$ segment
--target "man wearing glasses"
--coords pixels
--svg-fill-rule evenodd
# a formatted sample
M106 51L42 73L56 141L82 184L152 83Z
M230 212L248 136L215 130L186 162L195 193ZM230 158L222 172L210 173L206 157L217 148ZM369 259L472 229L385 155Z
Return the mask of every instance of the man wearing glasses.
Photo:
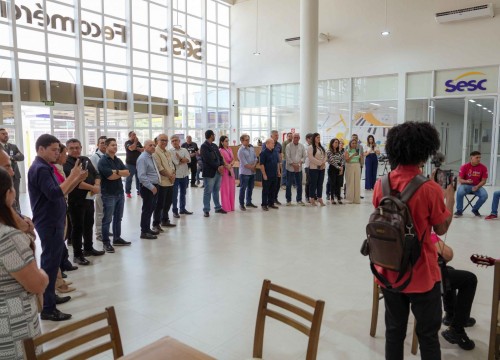
M255 176L256 171L257 159L254 148L250 143L250 137L246 134L240 135L240 139L242 146L238 149L239 168L240 190L239 197L240 209L245 212L247 207L257 208L257 206L252 203L252 194L254 186ZM246 196L246 207L245 204L245 194Z

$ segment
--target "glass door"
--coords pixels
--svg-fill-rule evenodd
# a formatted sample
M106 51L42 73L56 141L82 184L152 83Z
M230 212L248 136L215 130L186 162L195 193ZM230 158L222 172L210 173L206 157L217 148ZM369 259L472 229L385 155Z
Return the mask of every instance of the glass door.
M77 122L76 118L78 113L75 105L57 105L53 107L47 106L37 105L21 104L22 125L24 142L25 160L25 172L27 173L29 166L33 161L36 155L35 143L37 138L43 134L51 134L57 137L63 144L69 139L77 136Z
M453 98L449 99L437 99L433 100L431 105L433 122L440 135L441 142L439 151L445 156L445 161L442 168L454 170L457 174L463 162L463 155L464 151L463 140L464 129L465 107L465 100L462 98Z
M482 97L468 99L467 104L467 125L466 148L466 160L472 151L477 151L481 152L481 162L488 167L489 175L488 184L494 184L495 163L494 165L495 156L494 141L493 142L494 130L495 98Z

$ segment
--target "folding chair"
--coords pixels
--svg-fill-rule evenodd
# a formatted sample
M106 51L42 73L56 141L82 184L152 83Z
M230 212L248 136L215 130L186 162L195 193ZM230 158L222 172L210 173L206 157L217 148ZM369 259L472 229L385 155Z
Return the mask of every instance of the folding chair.
M475 204L471 203L476 199L477 196L474 194L466 194L464 197L467 203L463 210L464 211L469 207L473 208L473 205Z

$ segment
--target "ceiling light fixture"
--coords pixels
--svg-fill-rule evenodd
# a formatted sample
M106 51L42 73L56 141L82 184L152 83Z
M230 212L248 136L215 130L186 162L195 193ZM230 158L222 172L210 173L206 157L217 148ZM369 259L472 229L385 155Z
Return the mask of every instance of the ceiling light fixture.
M390 35L390 32L388 31L387 22L387 0L385 0L385 25L384 29L381 33L382 36L386 36Z
M380 106L380 104L376 103L369 103L372 105L376 106Z
M482 105L478 103L478 104L475 105L481 107L482 107Z
M475 103L475 100L471 99L470 98L469 102Z
M395 107L390 106L389 108L392 109L397 110L397 108Z
M257 0L256 3L256 14L255 33L255 52L252 54L259 57L260 53L258 49L258 36L259 10L259 0Z

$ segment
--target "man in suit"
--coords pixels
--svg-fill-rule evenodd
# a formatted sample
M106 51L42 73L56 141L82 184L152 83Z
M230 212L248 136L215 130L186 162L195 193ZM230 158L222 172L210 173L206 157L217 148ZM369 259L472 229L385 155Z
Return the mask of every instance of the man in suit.
M14 183L14 187L16 191L16 208L18 212L20 212L19 195L20 181L21 177L19 169L17 162L24 160L24 155L20 151L16 145L8 142L9 138L8 131L4 128L0 128L0 147L9 155L11 163L12 169L14 172L14 178L13 176Z

